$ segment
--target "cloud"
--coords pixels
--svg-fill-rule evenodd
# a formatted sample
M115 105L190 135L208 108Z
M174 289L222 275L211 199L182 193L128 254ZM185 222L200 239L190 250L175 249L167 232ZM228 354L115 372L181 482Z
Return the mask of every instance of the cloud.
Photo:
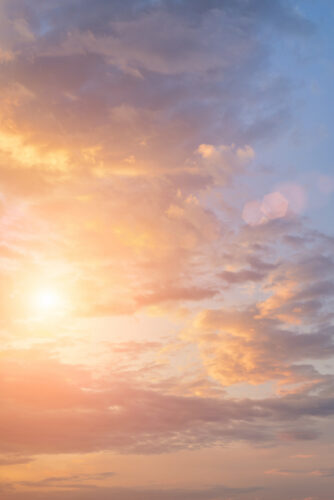
M32 455L38 454L75 453L109 450L125 453L165 453L182 449L193 449L236 441L249 441L258 444L274 444L283 440L314 440L319 434L308 419L312 417L322 418L333 415L334 409L333 398L319 395L298 394L259 400L233 399L226 397L198 397L173 394L173 383L162 379L153 383L139 376L141 370L117 369L107 375L93 376L89 369L63 363L46 356L46 351L29 351L6 353L6 363L2 365L1 385L4 405L1 415L1 453ZM300 420L297 429L295 420Z
M326 469L311 469L306 470L294 469L274 469L266 471L265 473L271 475L293 476L298 475L315 476L328 478L329 477L333 477L334 475L334 470L329 468L328 469L324 468Z
M334 355L332 321L333 240L309 229L301 214L307 199L301 186L284 182L266 191L256 173L262 154L261 145L288 129L295 109L294 84L283 76L274 76L272 47L282 39L305 44L314 32L313 25L285 1L191 0L61 0L57 2L6 0L0 5L0 189L0 267L1 365L0 466L26 473L12 484L3 481L2 498L10 500L48 498L66 498L208 500L263 496L256 488L212 486L173 489L165 487L122 488L109 486L114 473L48 473L39 480L29 477L31 462L38 454L47 454L51 470L55 454L111 451L126 454L157 454L247 442L256 447L315 441L333 416L332 375L325 365ZM41 320L32 313L30 303L36 289L45 284L61 292L67 311ZM276 394L245 397L239 384L262 384L275 382ZM255 202L251 193L256 182L264 196Z
M14 485L22 487L36 489L43 488L60 488L81 489L86 482L88 483L86 487L90 485L90 482L94 482L93 483L110 479L114 476L114 472L100 472L96 473L81 473L72 475L60 476L54 476L46 477L39 481L19 481ZM91 484L92 488L94 489L95 484Z
M33 461L33 458L24 456L17 455L13 454L15 455L0 456L0 467L4 466L5 467L13 465L16 465L27 464Z
M139 306L144 306L164 302L171 301L175 302L176 301L201 301L205 299L209 299L216 295L219 292L217 290L192 287L194 288L177 288L170 286L165 289L157 290L152 293L148 293L137 297L137 302Z
M57 500L61 498L77 500L75 499L85 500L91 498L93 492L95 498L100 500L111 499L128 500L132 499L141 500L147 499L152 500L214 500L218 497L227 500L231 498L241 498L249 493L255 493L261 489L257 487L241 488L234 488L218 485L216 486L199 489L183 488L176 489L154 488L121 488L117 487L105 488L89 488L86 492L83 486L77 491L73 490L64 490L60 492L48 491L48 497L51 500ZM39 492L37 489L32 491L16 492L4 493L4 500L8 500L35 499L44 498L46 492ZM37 484L34 485L38 488Z
M195 320L194 338L198 343L203 360L209 374L227 385L243 382L254 383L262 383L269 380L275 380L286 383L295 384L302 383L310 379L316 379L320 376L308 366L293 364L305 360L331 358L334 352L334 345L332 337L333 332L297 333L281 327L276 320L257 318L256 311L247 311L207 310L201 312Z
M224 145L216 146L209 144L202 144L197 148L197 152L202 158L209 176L210 174L216 182L224 184L233 177L242 172L247 164L251 162L255 156L254 150L248 145L238 148L233 144L229 146Z
M222 272L220 276L224 279L223 280L231 284L237 283L254 282L260 281L264 278L265 274L259 271L255 271L250 269L244 269L239 271L234 272L230 271L226 271Z

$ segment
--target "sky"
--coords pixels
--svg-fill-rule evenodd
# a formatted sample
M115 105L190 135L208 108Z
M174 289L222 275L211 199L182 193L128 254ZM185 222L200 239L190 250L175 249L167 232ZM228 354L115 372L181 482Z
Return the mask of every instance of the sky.
M334 500L334 234L333 99L334 67L333 2L325 0L0 0L0 494L2 500L291 500Z

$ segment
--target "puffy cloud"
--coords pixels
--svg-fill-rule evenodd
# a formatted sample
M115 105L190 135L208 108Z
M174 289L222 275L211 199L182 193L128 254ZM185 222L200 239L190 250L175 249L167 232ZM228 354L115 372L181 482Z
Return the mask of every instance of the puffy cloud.
M195 333L204 362L209 374L228 386L239 382L260 383L270 380L276 380L284 383L295 384L304 383L309 380L317 382L323 378L308 366L293 364L305 360L329 358L333 356L334 348L332 337L333 331L308 333L302 334L282 328L277 321L270 319L259 319L256 314L256 310L244 311L208 310L202 312L195 320Z
M202 144L197 148L197 153L202 157L208 172L216 182L224 184L229 179L241 173L246 165L254 158L255 154L254 150L249 146L247 145L243 148L236 148L234 144L230 146L223 145L217 146L218 147L208 144Z

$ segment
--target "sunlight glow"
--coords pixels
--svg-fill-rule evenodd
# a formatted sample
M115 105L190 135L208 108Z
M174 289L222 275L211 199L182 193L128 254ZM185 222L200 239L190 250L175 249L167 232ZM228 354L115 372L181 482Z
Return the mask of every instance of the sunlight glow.
M34 309L42 313L48 313L60 311L58 310L62 308L63 301L60 295L57 290L49 288L44 288L36 291L33 296L33 305Z

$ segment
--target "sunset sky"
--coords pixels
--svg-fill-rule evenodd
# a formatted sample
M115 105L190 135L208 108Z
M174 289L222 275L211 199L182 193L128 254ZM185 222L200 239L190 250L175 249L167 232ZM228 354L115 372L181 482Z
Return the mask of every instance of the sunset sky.
M334 179L334 34L334 3L330 0L0 0L0 399L0 500L334 500Z

